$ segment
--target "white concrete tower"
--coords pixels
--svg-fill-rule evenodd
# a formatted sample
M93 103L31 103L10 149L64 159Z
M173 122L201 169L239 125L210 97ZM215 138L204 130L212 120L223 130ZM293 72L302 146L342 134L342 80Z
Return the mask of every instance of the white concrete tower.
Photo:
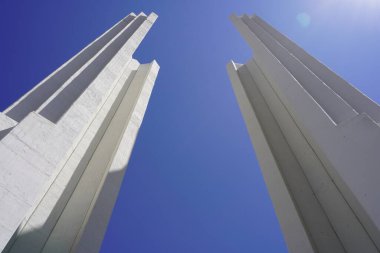
M356 89L257 16L246 16L238 17L234 15L230 18L254 51L254 58L244 65L231 62L228 66L228 72L251 138L266 183L289 250L294 253L321 252L379 253L380 240L380 107Z
M0 252L55 252L98 252L100 248L137 134L143 118L159 67L155 61L149 64L141 65L131 57L134 52L157 18L157 14L130 14L110 29L44 80L0 115Z

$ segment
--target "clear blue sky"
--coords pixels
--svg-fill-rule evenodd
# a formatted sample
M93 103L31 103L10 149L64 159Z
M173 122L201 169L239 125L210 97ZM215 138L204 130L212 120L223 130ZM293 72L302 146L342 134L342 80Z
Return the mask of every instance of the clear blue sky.
M240 14L258 14L332 69L376 101L380 103L380 0L196 0L54 0L0 0L0 111L4 109L103 32L130 12L156 12L160 17L134 56L142 63L157 59L161 69L151 99L102 248L102 252L163 253L218 253L287 252L285 244L257 163L240 113L229 82L225 67L230 59L245 63L253 54L227 17L233 12Z

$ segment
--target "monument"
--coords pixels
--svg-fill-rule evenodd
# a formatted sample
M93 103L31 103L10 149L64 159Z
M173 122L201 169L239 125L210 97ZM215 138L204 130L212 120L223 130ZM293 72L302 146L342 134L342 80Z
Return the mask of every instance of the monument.
M58 69L12 105L0 115L0 252L98 252L100 248L136 137L144 115L159 67L155 61L142 65L131 56L158 17L153 13L147 16L143 13L136 15L132 13L123 19Z
M379 252L380 246L380 113L380 107L356 89L257 16L245 16L239 17L234 15L230 18L253 50L254 57L245 64L229 63L227 67L231 82L247 127L286 242L290 252L298 253L317 252L330 253L347 252Z

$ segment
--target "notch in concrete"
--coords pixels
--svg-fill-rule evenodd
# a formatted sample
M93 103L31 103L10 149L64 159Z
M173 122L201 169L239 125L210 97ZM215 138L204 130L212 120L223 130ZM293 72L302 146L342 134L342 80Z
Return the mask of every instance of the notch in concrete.
M0 140L6 136L17 124L17 122L9 117L2 113L0 113Z

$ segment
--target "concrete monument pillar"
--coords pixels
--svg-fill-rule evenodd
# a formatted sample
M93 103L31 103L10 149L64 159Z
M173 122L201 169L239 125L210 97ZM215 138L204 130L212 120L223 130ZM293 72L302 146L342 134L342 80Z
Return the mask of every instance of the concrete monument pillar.
M147 16L143 13L136 15L132 13L123 19L44 80L0 115L0 250L4 252L95 252L99 251L138 131L142 121L159 68L157 62L142 65L131 57L157 18L154 13Z
M252 48L254 56L250 61L243 65L232 62L228 64L228 71L236 97L243 115L267 186L289 250L295 253L318 252L379 252L380 244L380 154L380 107L325 66L257 16L246 16L239 17L232 15L231 20Z

